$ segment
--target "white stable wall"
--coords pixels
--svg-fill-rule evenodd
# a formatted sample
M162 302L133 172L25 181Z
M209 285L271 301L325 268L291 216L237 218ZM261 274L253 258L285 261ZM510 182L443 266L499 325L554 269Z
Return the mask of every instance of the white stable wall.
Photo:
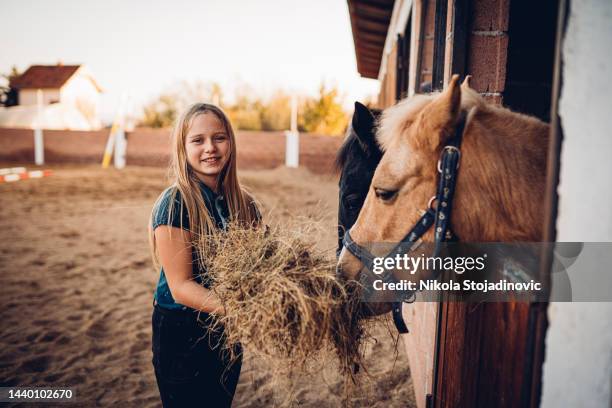
M74 106L83 114L93 128L99 128L101 124L98 116L99 108L99 91L92 81L88 73L81 67L67 82L61 89L61 102Z
M559 216L557 222L557 241L611 242L612 238L612 55L609 48L612 41L612 3L608 0L570 0L570 11L563 49L563 84L559 111L564 135L562 147L559 192ZM541 407L612 407L612 303L551 303L548 310L549 326L546 338L546 351L543 369ZM608 268L612 274L612 264Z
M25 89L19 91L19 105L37 105L38 102L37 97L38 89ZM42 89L42 105L48 105L54 103L60 102L60 89Z

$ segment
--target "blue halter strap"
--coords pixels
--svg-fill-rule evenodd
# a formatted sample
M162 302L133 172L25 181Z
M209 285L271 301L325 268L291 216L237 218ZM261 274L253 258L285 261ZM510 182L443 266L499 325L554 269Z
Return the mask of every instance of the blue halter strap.
M439 255L444 242L458 241L458 237L453 233L450 226L452 209L461 155L460 149L466 121L466 116L463 112L456 127L454 137L449 140L442 150L437 166L439 177L436 194L430 201L430 205L410 231L404 237L385 257L393 257L410 252L415 243L433 226L434 230L434 257ZM374 255L367 249L355 242L350 235L350 230L346 230L342 244L348 251L362 262L369 272L373 272ZM393 302L392 309L394 323L400 333L409 333L401 313L402 303L415 301L416 292L408 292L403 295L401 302ZM397 280L390 271L385 271L379 276L384 283L397 283ZM435 210L431 206L434 200L437 204ZM370 284L363 287L369 288ZM364 277L363 273L360 279Z

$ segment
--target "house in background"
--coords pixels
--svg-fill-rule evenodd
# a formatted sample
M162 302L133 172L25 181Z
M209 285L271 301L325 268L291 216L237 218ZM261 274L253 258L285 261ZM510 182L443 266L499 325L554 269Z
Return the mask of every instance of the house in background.
M21 75L10 82L10 88L17 90L17 107L8 108L14 110L20 105L24 110L28 106L37 106L38 90L41 90L43 106L58 104L62 105L62 110L79 111L92 129L99 128L101 124L99 117L99 94L103 91L83 65L64 65L60 63L56 65L32 65Z

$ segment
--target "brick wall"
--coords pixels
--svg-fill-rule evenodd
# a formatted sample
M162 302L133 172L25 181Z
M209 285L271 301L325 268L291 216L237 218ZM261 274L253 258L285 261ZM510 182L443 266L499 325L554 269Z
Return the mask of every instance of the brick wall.
M503 103L503 93L505 86L508 42L509 0L472 0L470 6L470 20L468 40L469 44L467 56L467 73L472 75L471 86L491 101L499 104Z

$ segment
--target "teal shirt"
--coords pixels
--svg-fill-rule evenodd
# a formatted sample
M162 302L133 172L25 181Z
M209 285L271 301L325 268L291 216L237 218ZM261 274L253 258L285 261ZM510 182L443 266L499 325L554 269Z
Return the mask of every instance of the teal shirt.
M152 227L154 231L159 225L166 225L186 230L190 230L189 223L189 219L186 207L181 211L182 198L178 190L174 198L174 208L171 220L168 217L170 205L175 187L168 187L160 196L155 203L152 215ZM199 186L208 211L213 217L218 228L226 229L229 218L229 214L226 201L222 195L217 195L205 184L200 182ZM154 298L159 306L169 309L179 309L186 310L189 308L175 301L170 291L163 267L160 270L160 275L156 289L154 294ZM207 281L202 282L202 277L206 277L206 271L202 269L200 263L197 258L197 253L194 249L192 252L192 270L195 280L206 287L210 287Z

